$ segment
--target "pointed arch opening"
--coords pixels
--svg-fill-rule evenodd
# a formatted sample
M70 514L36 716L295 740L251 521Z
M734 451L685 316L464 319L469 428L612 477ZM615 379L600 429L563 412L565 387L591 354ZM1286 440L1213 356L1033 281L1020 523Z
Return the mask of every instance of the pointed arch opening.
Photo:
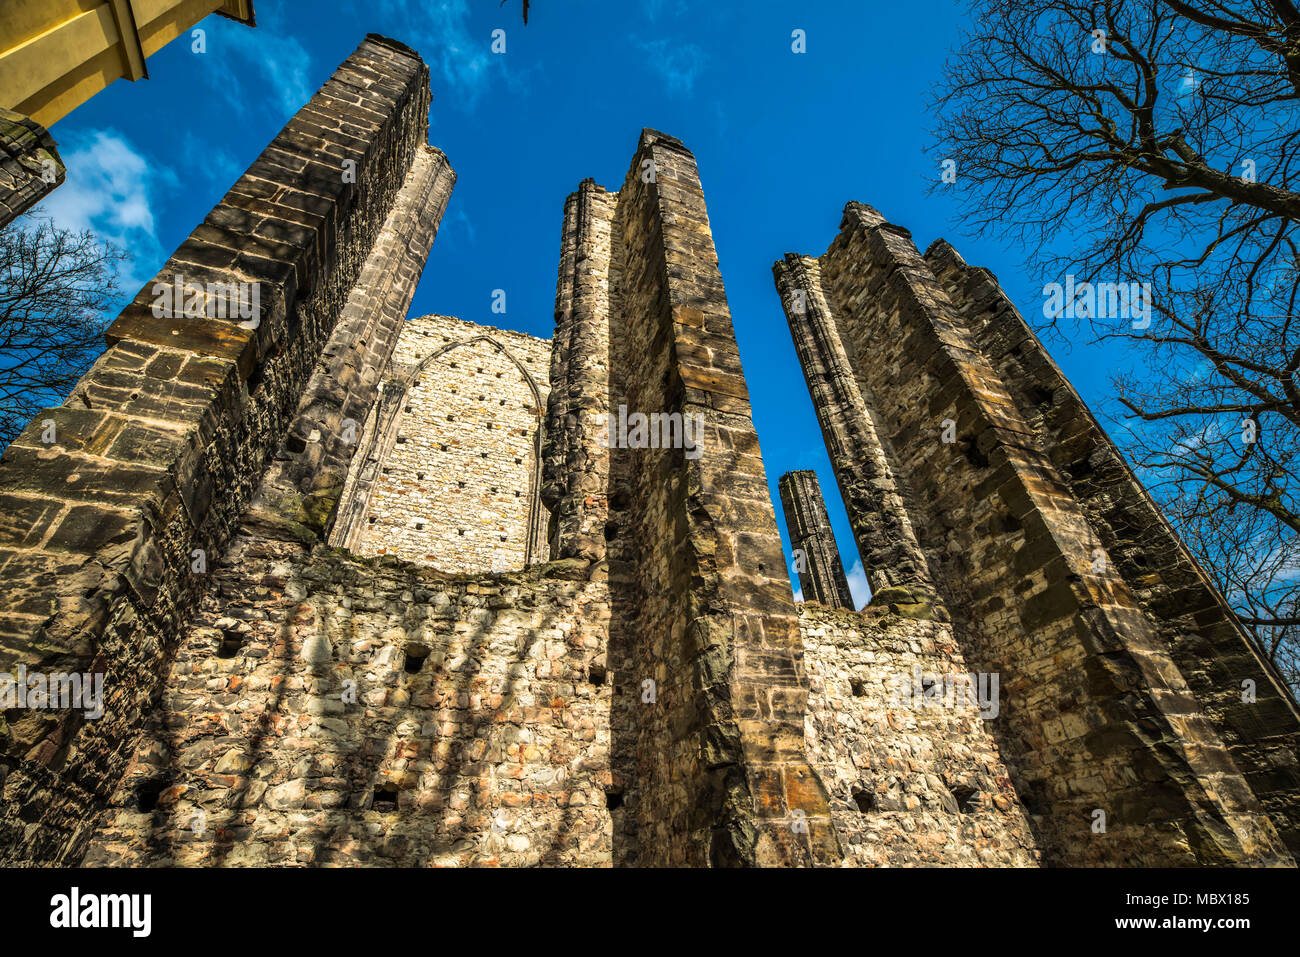
M545 395L526 365L505 343L487 333L452 340L384 381L380 398L366 423L330 543L366 555L392 555L452 572L516 570L549 558L546 531L549 518L540 497L542 432Z

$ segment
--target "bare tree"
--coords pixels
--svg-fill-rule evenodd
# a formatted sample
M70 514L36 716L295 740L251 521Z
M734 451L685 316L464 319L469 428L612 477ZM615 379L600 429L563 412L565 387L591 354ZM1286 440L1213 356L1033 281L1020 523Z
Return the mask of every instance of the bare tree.
M105 312L118 297L117 264L128 258L124 252L97 239L90 231L77 232L57 226L37 210L0 229L0 449L9 443L42 407L61 401L104 348L103 333L109 319Z
M1114 373L1117 439L1200 559L1292 685L1300 681L1296 662L1300 639L1300 332L1293 328L1300 277L1296 230L1300 207L1300 11L1288 0L1101 0L980 0L972 5L973 25L948 63L937 96L936 155L956 162L956 188L975 232L1024 242L1045 281L1144 283L1150 321L1071 307L1044 317L1043 328L1061 335L1080 331L1128 346L1126 363Z

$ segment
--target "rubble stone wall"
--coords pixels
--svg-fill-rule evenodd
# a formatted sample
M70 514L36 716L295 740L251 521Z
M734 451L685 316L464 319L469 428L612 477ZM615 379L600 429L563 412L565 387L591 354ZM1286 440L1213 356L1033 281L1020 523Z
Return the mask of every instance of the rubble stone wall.
M998 717L999 690L970 673L948 623L902 617L885 608L870 607L859 613L806 602L799 605L799 620L810 684L806 737L811 761L828 789L833 823L845 854L843 866L1037 866L1039 856L1030 825L989 728ZM943 687L944 693L926 697L916 693L919 688Z
M368 36L165 264L159 282L259 283L258 321L156 315L150 283L108 331L109 348L61 407L38 415L0 462L0 669L103 675L105 712L8 706L0 717L0 863L97 865L533 865L748 866L1289 864L1297 795L1294 704L1232 628L1231 616L990 278L938 246L924 259L904 230L854 202L824 257L787 256L773 271L874 595L864 611L794 602L696 158L678 139L645 129L618 193L585 180L564 204L553 341L434 315L403 321L456 177L443 154L427 144L428 68L401 43ZM799 540L820 539L821 576L844 605L847 587L815 484L783 482ZM632 416L678 416L677 442L629 442L616 425ZM1231 700L1243 674L1260 684L1258 711Z
M98 818L85 864L97 866L608 865L611 860L609 687L603 670L609 606L605 584L559 578L567 567L543 565L502 576L449 575L396 559L365 559L328 547L241 537L212 576L211 586L183 634L168 670L165 693L106 810Z
M331 541L362 555L391 555L460 573L521 569L531 562L547 560L546 515L540 503L540 450L543 413L549 390L550 341L444 316L426 316L406 321L383 382L388 405L366 424Z

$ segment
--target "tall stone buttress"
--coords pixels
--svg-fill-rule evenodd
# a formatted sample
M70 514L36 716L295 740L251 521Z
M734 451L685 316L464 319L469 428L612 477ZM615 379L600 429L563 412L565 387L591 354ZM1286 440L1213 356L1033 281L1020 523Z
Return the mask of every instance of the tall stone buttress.
M790 256L773 268L818 413L830 437L863 436L876 448L861 457L844 455L828 440L851 520L862 537L863 562L889 562L896 554L910 577L920 555L954 624L965 658L977 671L999 675L1006 700L992 728L1047 864L1293 863L1300 798L1293 747L1299 727L1294 702L1132 477L1131 472L988 274L967 267L942 243L923 258L906 232L863 204L849 203L837 238L817 261ZM852 493L861 487L877 488L896 515L884 520L860 513L872 500ZM1243 678L1258 688L1254 704L1240 701ZM1206 663L1191 648L1212 653Z
M441 150L425 145L416 153L392 208L306 387L285 437L243 523L257 526L296 525L321 538L339 503L352 457L363 437L363 424L376 402L381 375L392 354L456 178Z
M369 352L383 353L404 310L453 179L443 156L427 147L428 67L400 42L369 36L285 127L106 332L109 347L60 407L42 411L5 452L0 467L0 568L4 576L0 671L104 675L104 716L94 721L78 710L27 710L4 726L0 857L9 862L76 863L99 828L98 817L120 803L123 783L143 741L180 635L271 462L270 485L286 509L283 522L316 528L348 455L338 429L344 416L363 419L375 379L362 368Z
M840 859L824 789L807 759L802 741L807 689L794 606L695 159L679 140L646 129L622 187L615 195L586 180L566 202L547 431L545 499L553 514L553 558L586 560L601 578L607 562L610 594L609 668L613 677L611 774L625 786L615 831L615 861L648 865L808 864ZM699 424L692 443L625 443L620 422L636 414L677 421Z
M777 285L790 317L790 329L828 451L873 595L900 588L909 600L923 601L935 594L928 563L919 545L907 501L912 496L887 443L883 443L870 387L854 376L848 352L822 291L821 266L817 260L791 254L774 266Z
M804 600L813 600L829 607L853 610L854 605L816 474L810 470L799 470L786 473L780 477L778 486Z
M552 386L546 417L543 482L543 499L551 513L549 538L553 557L605 560L608 511L609 455L599 438L610 413L610 311L611 284L617 281L618 263L611 259L616 241L614 219L619 197L586 179L566 201L555 311L555 330L550 379Z

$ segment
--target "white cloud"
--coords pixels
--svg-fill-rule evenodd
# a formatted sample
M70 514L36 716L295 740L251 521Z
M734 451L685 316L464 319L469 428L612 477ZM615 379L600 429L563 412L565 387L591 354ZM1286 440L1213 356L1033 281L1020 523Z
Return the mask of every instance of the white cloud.
M729 125L728 120L721 101L714 101L713 105L715 117L715 127L718 134L727 134Z
M446 231L448 226L452 227L453 231L460 229L464 230L467 244L471 246L476 245L476 235L473 223L462 207L455 207L444 219L441 230Z
M801 603L805 600L802 592L801 587L793 587L793 595L795 603Z
M76 230L88 230L132 253L133 262L123 264L122 289L132 294L150 276L164 257L158 241L153 211L159 187L174 187L178 179L170 168L149 162L119 131L109 129L61 134L65 142L78 144L71 150L62 152L67 171L65 183L50 194L41 205L42 214L50 216L58 226Z
M249 62L265 72L265 85L259 81L258 88L274 90L279 96L281 108L289 115L295 112L313 95L314 89L308 78L311 65L310 55L298 40L291 36L277 35L273 47L250 40L258 31L245 29L236 34L241 38L235 49Z
M283 119L296 112L316 90L311 81L311 57L279 10L272 8L265 14L258 9L259 26L254 28L216 17L208 17L202 26L207 32L205 54L195 54L195 58L205 60L208 75L234 114L242 116L252 107L272 102L278 119Z
M871 594L864 568L860 560L856 560L847 574L848 583L855 608L860 611L869 601Z
M689 96L693 91L695 81L704 68L707 58L703 50L697 45L662 38L650 41L637 41L637 45L648 57L652 69L662 77L668 93L683 93Z
M472 32L469 24L470 10L467 0L375 0L386 33L408 44L420 54L430 69L435 102L445 95L460 108L472 111L494 76L499 76L509 84L512 76L509 69L510 41L514 31L528 29L519 21L517 9L509 6L500 10L501 20L480 36ZM506 53L497 55L491 52L491 30L497 28L506 30Z
M224 148L212 137L201 138L192 131L185 131L181 141L181 153L184 158L184 167L187 171L198 174L208 181L211 185L220 189L222 193L239 179L243 172L243 168L230 152Z

